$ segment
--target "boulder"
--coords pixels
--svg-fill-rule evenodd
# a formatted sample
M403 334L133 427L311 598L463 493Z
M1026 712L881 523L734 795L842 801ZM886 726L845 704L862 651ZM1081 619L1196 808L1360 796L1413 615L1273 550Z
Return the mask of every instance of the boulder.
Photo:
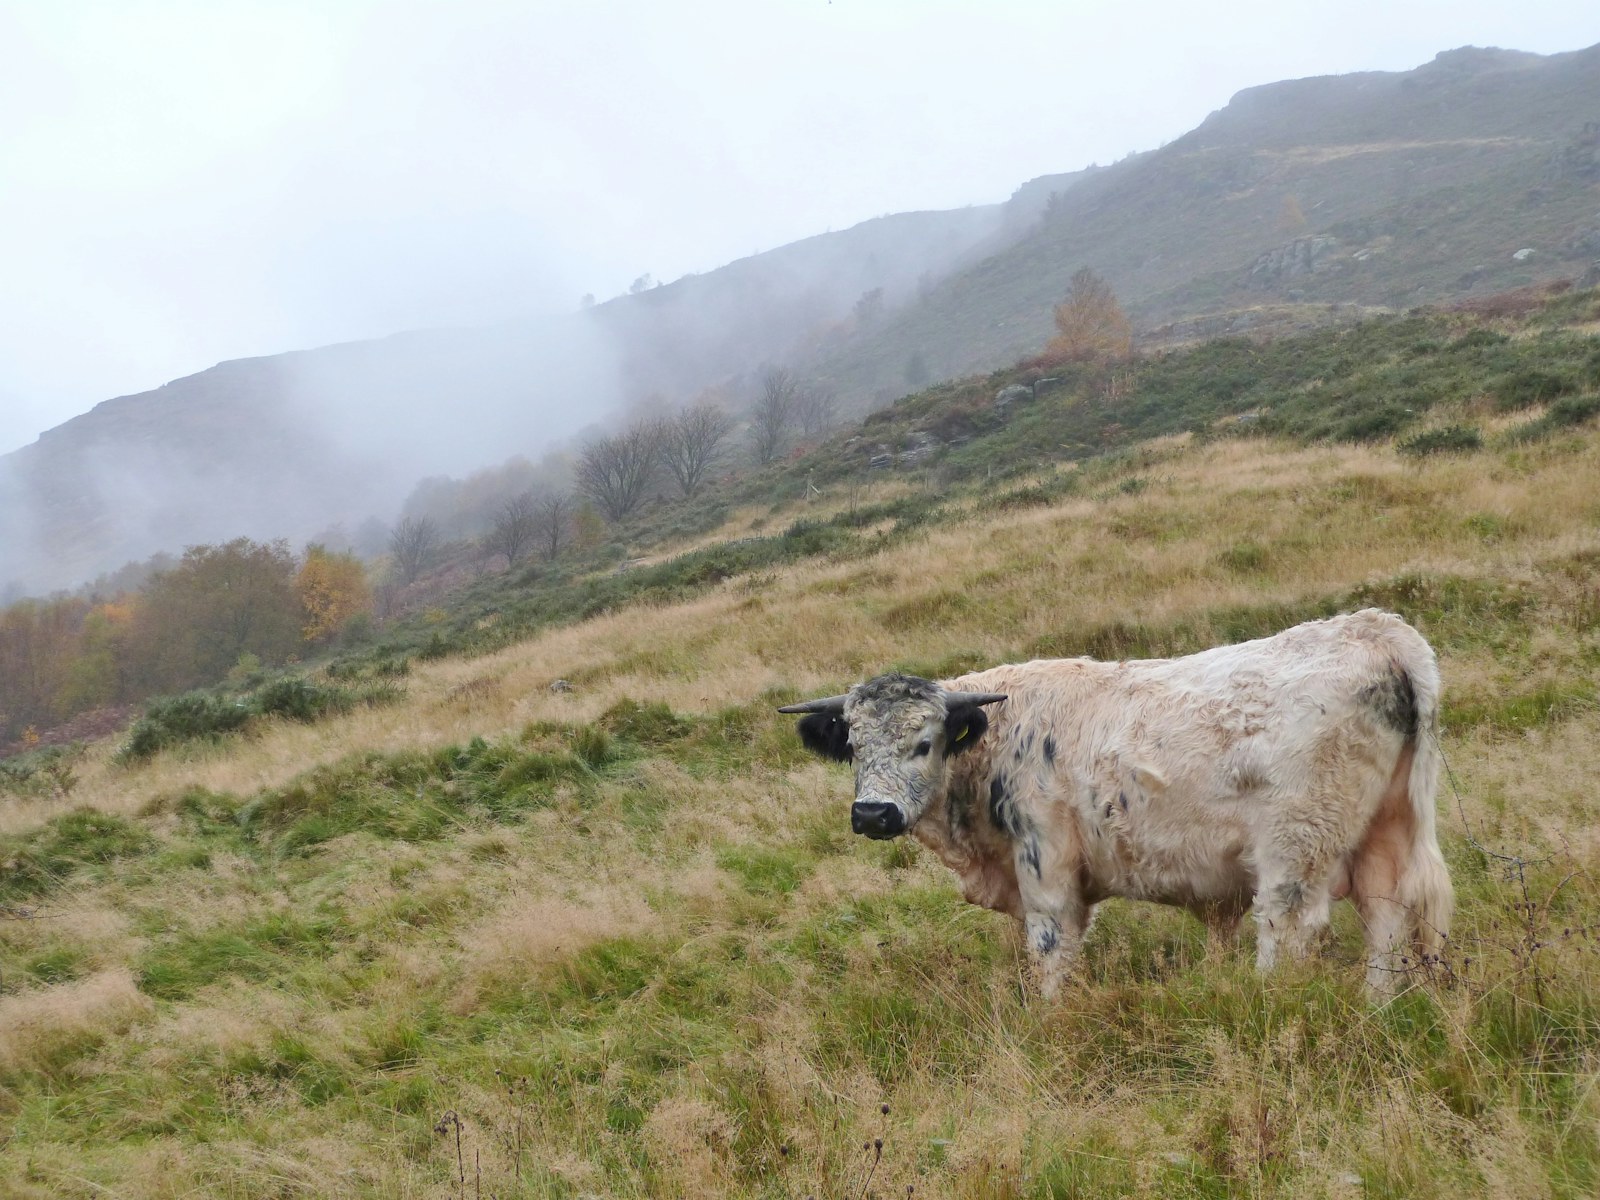
M1031 401L1034 397L1034 390L1027 385L1013 384L999 390L996 394L994 400L994 407L1003 413L1012 403Z

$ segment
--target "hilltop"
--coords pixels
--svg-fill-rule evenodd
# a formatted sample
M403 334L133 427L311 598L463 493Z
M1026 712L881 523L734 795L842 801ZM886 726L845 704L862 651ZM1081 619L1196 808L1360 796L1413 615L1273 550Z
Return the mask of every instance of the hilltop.
M1289 81L1246 90L1179 140L1115 164L1026 182L1002 205L889 216L774 250L533 327L419 332L381 341L225 364L150 392L109 401L0 461L0 578L34 590L77 583L132 558L226 535L312 537L336 523L387 516L417 476L485 464L512 449L531 452L656 391L672 402L718 386L742 402L761 363L778 360L836 388L852 412L867 412L924 383L1002 367L1040 347L1071 273L1087 263L1110 280L1152 346L1255 324L1266 309L1304 328L1357 311L1444 302L1582 274L1600 257L1600 47L1550 57L1465 47L1411 71Z

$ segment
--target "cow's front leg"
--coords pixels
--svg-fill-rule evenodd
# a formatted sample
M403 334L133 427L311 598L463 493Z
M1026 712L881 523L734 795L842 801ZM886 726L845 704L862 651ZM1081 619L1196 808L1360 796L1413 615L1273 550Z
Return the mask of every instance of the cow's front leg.
M1047 999L1055 999L1069 975L1077 958L1088 922L1089 908L1076 884L1075 873L1067 875L1064 882L1055 882L1048 872L1037 872L1028 853L1018 852L1018 878L1028 950L1041 993Z
M1288 876L1265 878L1255 897L1254 913L1257 924L1257 968L1268 972L1276 966L1281 949L1294 959L1304 958L1329 920L1330 894L1326 882Z
M1053 1000L1058 996L1075 963L1082 940L1081 929L1075 929L1058 914L1030 911L1024 919L1029 952L1038 986L1045 1000Z

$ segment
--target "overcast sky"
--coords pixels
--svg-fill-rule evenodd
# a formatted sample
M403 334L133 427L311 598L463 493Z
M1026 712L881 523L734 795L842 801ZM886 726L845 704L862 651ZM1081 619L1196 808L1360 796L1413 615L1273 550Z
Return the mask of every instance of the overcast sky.
M1362 70L1405 70L1464 43L1556 53L1600 42L1600 8L1591 0L1192 3L827 0L307 2L0 0L0 453L104 399L146 389L223 360L436 325L486 322L575 307L583 292L609 298L644 271L663 281L887 212L999 202L1021 181L1154 147L1190 129L1239 89L1284 78Z

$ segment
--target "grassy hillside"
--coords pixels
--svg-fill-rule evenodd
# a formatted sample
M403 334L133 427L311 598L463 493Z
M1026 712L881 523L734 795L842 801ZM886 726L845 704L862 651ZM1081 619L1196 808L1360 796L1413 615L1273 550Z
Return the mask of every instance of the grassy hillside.
M1425 452L1439 436L1525 444L1600 416L1600 349L1592 333L1600 318L1600 291L1546 293L1535 289L1496 297L1487 310L1422 310L1372 318L1348 328L1272 338L1225 337L1112 367L1070 364L1048 371L1025 365L941 384L904 398L806 452L759 472L713 486L694 500L663 504L611 532L612 541L552 564L534 563L481 579L425 614L390 624L376 641L334 664L339 675L381 675L412 654L480 653L504 646L551 625L637 603L664 603L693 597L730 579L821 556L843 562L922 536L927 527L982 514L1142 484L1121 474L1150 439L1187 432L1203 438L1232 434L1368 443L1399 437L1408 451ZM1001 411L994 402L1000 388L1039 383L1039 397Z
M1586 409L1593 335L1525 327L1485 337L1404 332L1384 355L1346 354L1371 384L1421 392L1404 374L1408 346L1442 372L1457 357L1531 349L1572 385L1508 393L1482 360L1398 424L1404 437L1472 427L1476 452L1401 452L1385 440L1303 442L1319 422L1384 411L1385 391L1361 405L1353 383L1313 356L1219 344L1181 421L1153 401L1111 421L1089 383L1041 398L1024 418L950 449L943 463L862 494L846 472L808 505L784 487L695 517L662 565L560 585L597 588L594 608L517 614L483 597L435 625L483 653L413 659L400 702L308 722L260 719L244 734L119 764L112 743L91 748L69 793L0 801L0 1193L15 1197L318 1196L1592 1196L1600 1185L1599 843L1600 435ZM1025 655L1182 652L1370 602L1415 620L1439 649L1446 690L1444 747L1459 791L1441 797L1442 832L1461 910L1446 969L1381 1012L1362 1000L1359 931L1343 908L1321 961L1258 980L1246 948L1208 952L1200 925L1177 911L1111 901L1090 933L1080 984L1053 1007L1023 990L1020 940L1007 920L961 903L949 874L909 843L873 844L848 834L849 774L807 759L775 705L895 666L933 675ZM958 393L928 393L879 423L905 432L961 405ZM1050 449L1089 444L1111 424L1151 440L1108 455ZM801 550L739 558L785 528Z
M1600 46L1547 57L1465 48L1411 71L1292 80L1246 90L1189 133L1160 148L1095 172L1065 191L1026 236L943 282L882 330L817 360L816 367L852 395L897 394L908 362L919 353L936 378L999 367L1042 345L1073 272L1087 263L1113 283L1139 328L1146 330L1180 319L1274 303L1408 306L1485 294L1582 272L1600 253L1594 186L1600 175Z

